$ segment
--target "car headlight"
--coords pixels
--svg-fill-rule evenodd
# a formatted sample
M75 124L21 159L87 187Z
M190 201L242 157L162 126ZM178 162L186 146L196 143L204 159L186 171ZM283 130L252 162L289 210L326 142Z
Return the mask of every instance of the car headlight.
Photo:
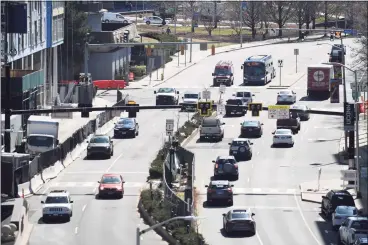
M88 146L87 149L91 149L91 146Z
M103 190L104 190L104 187L101 187L98 189Z
M136 130L134 128L130 128L129 130Z
M262 77L261 80L264 80L266 78Z

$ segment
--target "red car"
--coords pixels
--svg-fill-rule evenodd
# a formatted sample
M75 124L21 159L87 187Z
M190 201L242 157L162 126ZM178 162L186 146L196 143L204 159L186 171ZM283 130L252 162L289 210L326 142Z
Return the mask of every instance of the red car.
M105 90L111 89L115 89L119 88L120 89L124 89L126 86L126 82L123 80L96 80L94 81L93 82L94 86L98 88L96 89L101 89Z
M122 198L124 194L124 184L125 182L122 176L117 174L104 174L101 179L102 180L98 181L99 185L98 192L98 197L117 196L118 198Z

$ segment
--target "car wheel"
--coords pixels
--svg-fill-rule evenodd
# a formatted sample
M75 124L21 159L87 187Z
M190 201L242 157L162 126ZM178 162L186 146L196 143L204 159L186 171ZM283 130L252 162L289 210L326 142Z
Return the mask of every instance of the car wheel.
M107 159L110 159L111 158L111 154L108 154L107 157Z
M124 24L128 24L128 21L124 20L123 22Z
M139 131L136 131L136 136L138 136L139 135Z
M109 23L109 20L107 19L103 22L108 23Z
M200 136L199 140L202 141L206 140L205 139L205 137L201 136Z
M146 21L146 24L149 25L150 25L150 21Z
M66 217L66 221L69 222L71 218L71 216L69 215Z
M136 136L136 132L135 132L132 134L132 138L135 138Z
M46 216L43 216L42 219L43 222L46 223L48 222L48 220Z
M112 157L114 155L114 151L112 151L111 154Z
M233 206L233 201L232 199L229 203L230 206Z

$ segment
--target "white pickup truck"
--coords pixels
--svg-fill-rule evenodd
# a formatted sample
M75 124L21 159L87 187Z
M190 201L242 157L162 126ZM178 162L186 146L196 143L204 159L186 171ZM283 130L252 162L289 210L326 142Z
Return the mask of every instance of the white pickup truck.
M341 245L352 245L356 240L360 238L364 238L368 236L368 218L366 217L348 217L342 224L340 228L339 227L338 240L338 244Z

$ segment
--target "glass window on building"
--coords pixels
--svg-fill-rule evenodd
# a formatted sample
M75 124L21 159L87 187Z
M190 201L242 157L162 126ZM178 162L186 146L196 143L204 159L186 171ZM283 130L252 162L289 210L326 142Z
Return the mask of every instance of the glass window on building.
M53 17L52 28L52 34L53 32L52 38L53 42L56 42L57 40L57 32L58 28L57 23L58 25L57 21L57 17Z

